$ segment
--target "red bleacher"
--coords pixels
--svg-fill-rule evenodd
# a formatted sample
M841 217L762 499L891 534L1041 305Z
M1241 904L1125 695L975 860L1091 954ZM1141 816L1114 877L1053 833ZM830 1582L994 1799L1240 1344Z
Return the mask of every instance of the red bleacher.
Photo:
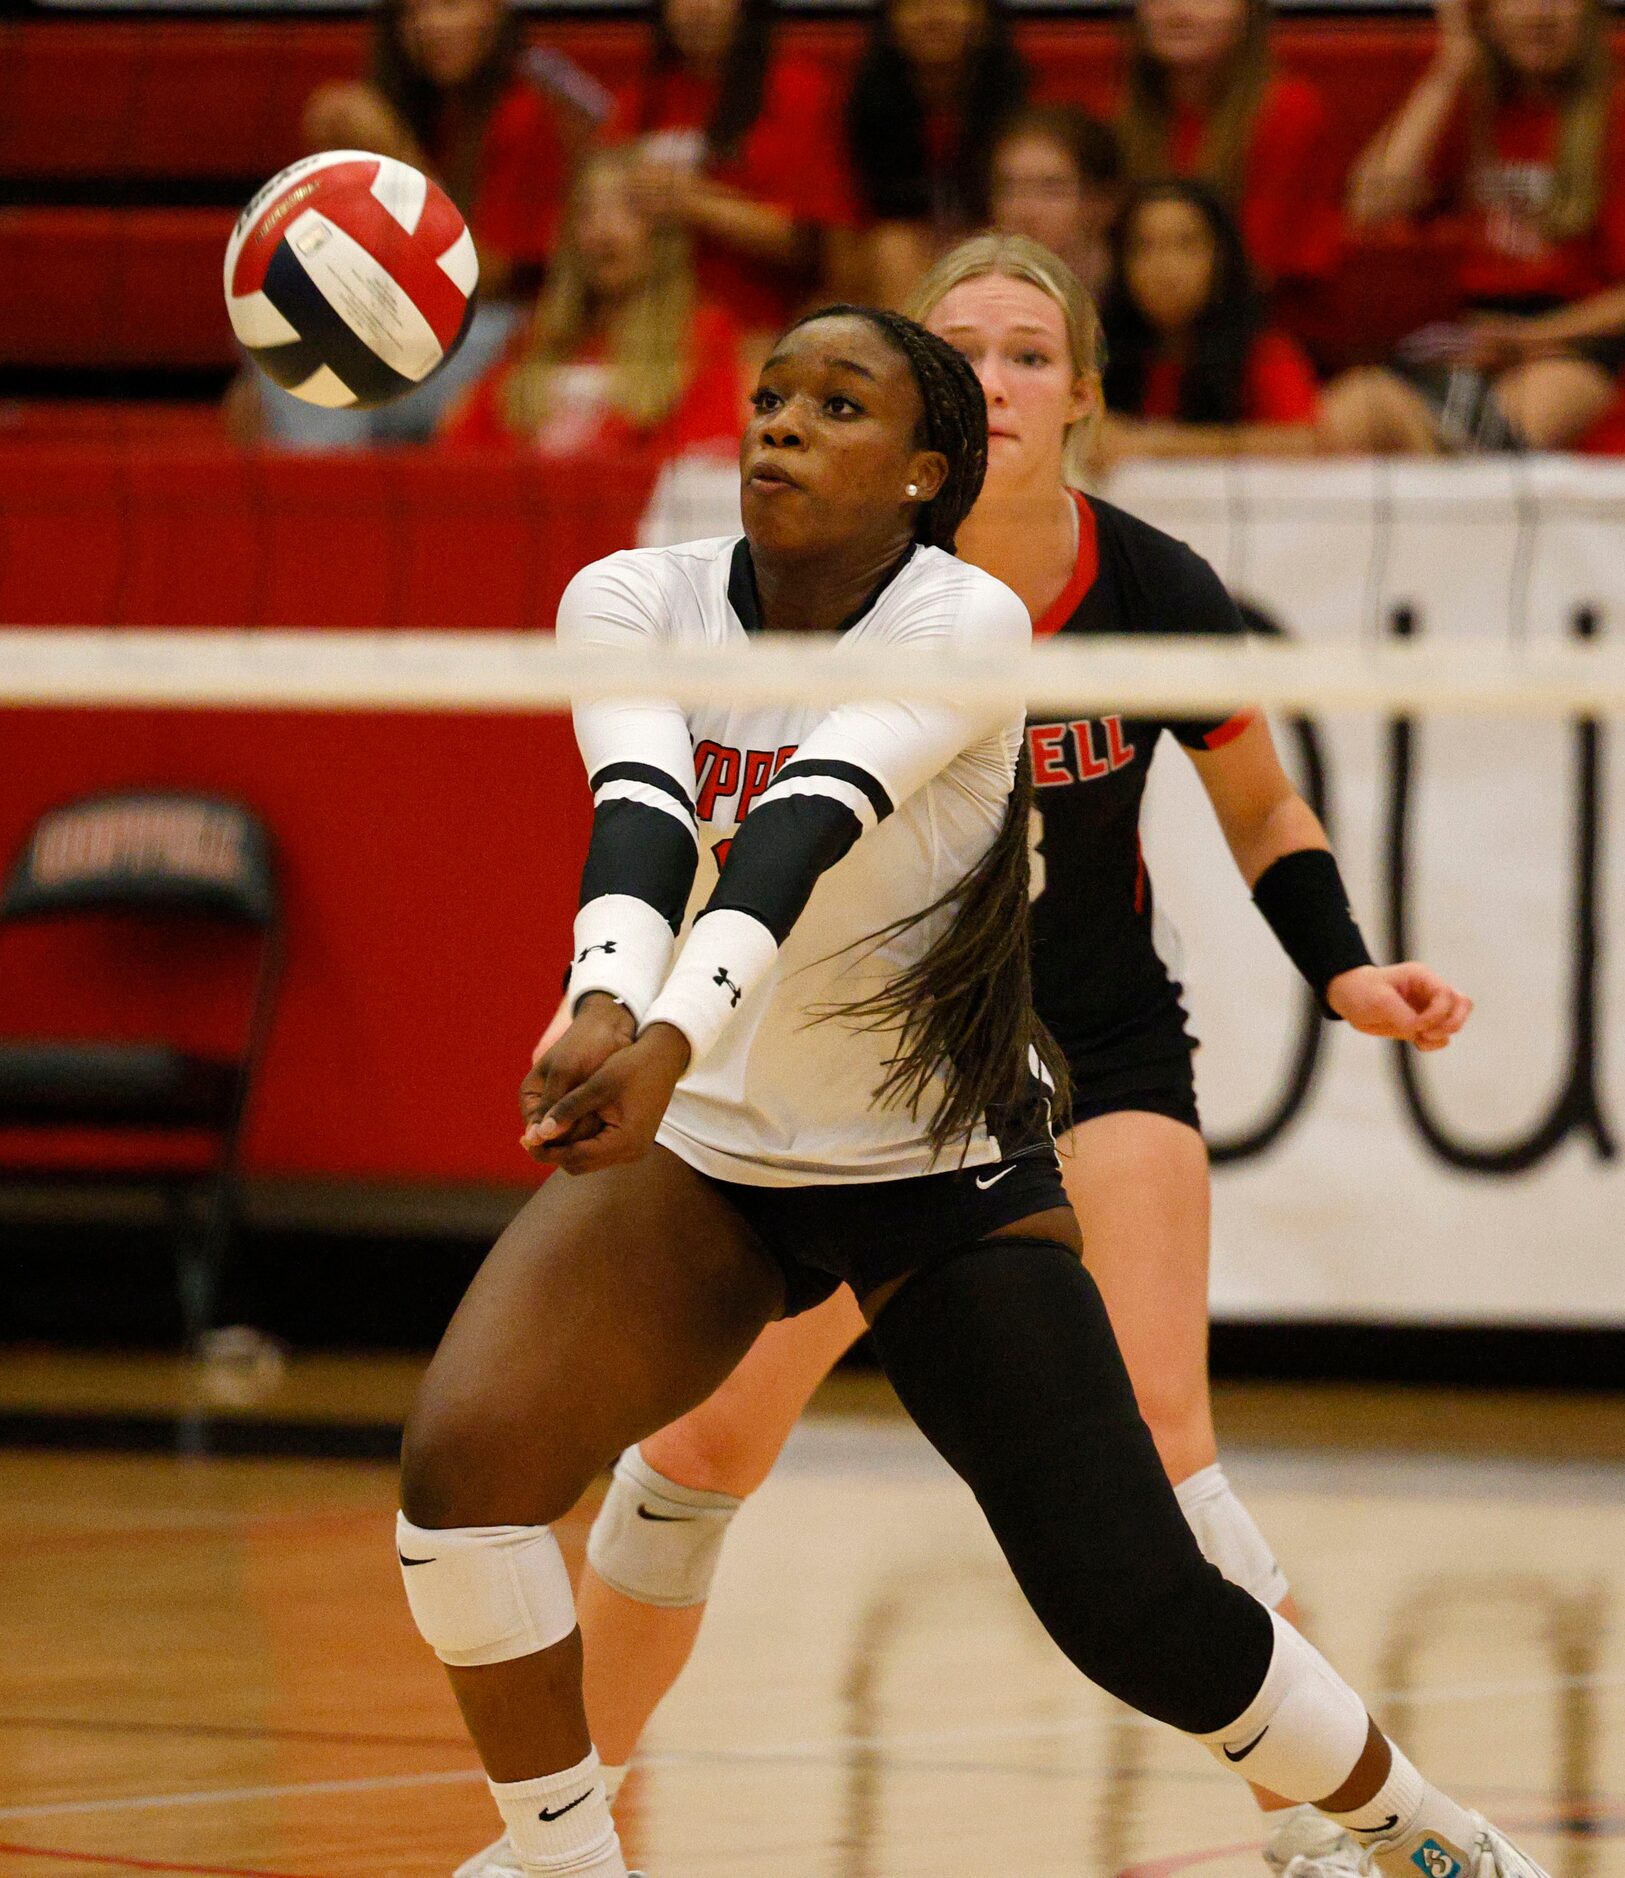
M256 22L192 22L153 19L126 23L69 20L12 22L0 27L0 56L7 72L7 97L0 113L0 173L18 176L240 176L275 169L297 152L297 129L303 101L315 83L356 72L364 43L363 28L348 23Z
M298 154L300 110L314 85L364 68L366 27L352 21L26 21L0 22L0 62L8 76L0 112L0 177L60 185L115 177L173 180L177 207L135 211L24 207L0 211L0 356L20 365L228 365L233 356L219 291L219 256L230 217L222 210L183 207L189 183L263 179ZM1431 42L1425 23L1306 21L1282 25L1281 63L1318 80L1335 106L1339 155L1349 161L1414 78ZM1024 23L1019 33L1046 95L1109 107L1120 42L1111 22L1089 21ZM567 22L546 28L546 38L609 84L623 83L637 66L644 38L636 22ZM852 22L793 24L787 38L844 70L849 68L860 31Z
M310 457L242 449L174 431L128 442L37 438L0 448L0 620L9 625L252 626L525 630L551 621L563 588L581 565L629 544L653 482L654 465L639 458L559 462L401 450Z
M220 292L220 259L231 217L225 209L185 206L205 185L250 187L298 155L300 111L314 85L364 69L367 27L352 20L27 20L0 21L0 65L8 76L0 102L0 175L63 199L109 178L174 184L175 206L133 209L28 206L0 209L0 360L27 367L229 367L235 358ZM1331 107L1336 158L1345 168L1413 83L1434 42L1429 20L1365 18L1283 20L1277 38L1279 64L1318 83ZM1448 250L1404 231L1350 244L1339 276L1306 323L1331 362L1381 356L1400 333L1450 311ZM1046 95L1109 110L1116 85L1121 38L1114 21L1090 20L1021 22L1017 33ZM642 57L644 30L637 22L564 20L536 30L612 87L628 80ZM850 68L861 30L855 21L792 23L786 40L843 72Z
M222 254L235 217L229 209L116 209L49 206L0 209L0 276L7 284L0 302L0 357L22 365L213 367L231 363L231 341L222 298Z
M9 77L0 128L0 175L70 177L108 176L231 177L265 175L297 154L300 113L311 88L325 80L354 76L365 65L366 27L354 21L144 22L32 21L0 23L0 58ZM1339 155L1352 157L1416 76L1433 40L1427 21L1284 21L1277 32L1281 64L1320 83L1335 107ZM1106 109L1112 96L1120 39L1115 24L1099 19L1021 23L1017 33L1047 93ZM613 87L629 79L640 63L643 31L636 22L564 20L540 30L543 37ZM784 28L786 41L847 72L861 37L855 22L796 22Z

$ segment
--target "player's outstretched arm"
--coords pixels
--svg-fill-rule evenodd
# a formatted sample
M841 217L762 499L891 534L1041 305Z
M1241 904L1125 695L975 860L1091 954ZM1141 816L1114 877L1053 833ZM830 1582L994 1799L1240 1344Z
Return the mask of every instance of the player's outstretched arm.
M578 705L573 712L577 740L593 793L594 821L574 928L574 953L566 996L533 1053L531 1069L521 1086L522 1144L534 1157L565 1163L566 1152L605 1131L606 1119L582 1108L563 1127L550 1120L557 1103L592 1080L609 1058L631 1047L640 1021L665 979L696 867L698 844L693 798L693 755L686 719L674 703L625 698ZM633 659L664 638L664 602L656 580L630 555L595 563L574 577L561 601L556 629L561 643L612 649Z
M1232 719L1216 736L1224 741L1186 743L1186 747L1211 802L1230 851L1250 890L1274 863L1290 854L1308 849L1329 850L1329 842L1318 817L1296 789L1280 761L1266 717L1251 710Z
M1379 967L1372 962L1352 914L1323 826L1283 771L1266 718L1253 712L1241 730L1214 748L1188 747L1233 856L1267 922L1331 1015L1343 1018L1364 1034L1407 1041L1428 1052L1443 1049L1467 1021L1473 1003L1428 966L1414 961Z

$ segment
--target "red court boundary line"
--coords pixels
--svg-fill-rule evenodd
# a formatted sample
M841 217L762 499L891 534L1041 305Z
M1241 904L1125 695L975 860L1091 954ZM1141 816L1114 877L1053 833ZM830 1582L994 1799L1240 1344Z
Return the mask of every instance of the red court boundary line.
M312 1878L311 1874L294 1874L274 1872L259 1868L242 1868L169 1861L157 1861L116 1853L92 1853L0 1842L0 1855L31 1856L85 1864L118 1866L139 1871L190 1874L203 1878Z

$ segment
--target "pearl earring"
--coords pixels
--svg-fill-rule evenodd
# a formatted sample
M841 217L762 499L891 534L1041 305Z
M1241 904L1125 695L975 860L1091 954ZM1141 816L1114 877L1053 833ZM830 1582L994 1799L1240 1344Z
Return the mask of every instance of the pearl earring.
M918 492L918 488L916 484L910 483L907 487L906 493L911 497L917 496Z

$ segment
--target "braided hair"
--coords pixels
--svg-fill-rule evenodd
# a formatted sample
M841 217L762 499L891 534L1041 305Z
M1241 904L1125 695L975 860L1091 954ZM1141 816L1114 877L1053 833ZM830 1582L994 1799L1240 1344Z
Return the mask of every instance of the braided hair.
M819 1020L843 1018L866 1030L895 1030L899 1041L875 1099L917 1109L935 1077L945 1085L927 1132L937 1153L957 1142L963 1150L988 1110L1019 1103L1028 1089L1034 1052L1055 1084L1054 1114L1067 1114L1071 1095L1064 1059L1032 1007L1029 937L1029 837L1033 800L1030 764L1023 741L1002 826L978 864L936 901L856 943L871 950L928 921L942 928L920 959L870 997L818 1011ZM922 400L919 446L943 453L949 473L936 497L918 508L913 539L953 554L958 530L979 495L987 466L986 396L963 354L918 323L894 312L840 304L807 315L797 326L822 317L856 317L868 322L906 359Z
M817 320L841 317L860 319L872 326L907 362L921 398L923 416L916 438L916 446L943 454L949 465L948 476L935 498L918 506L913 540L953 554L958 530L979 495L987 468L988 440L985 396L974 372L961 352L915 321L897 312L836 302L809 312L787 329L789 333Z

